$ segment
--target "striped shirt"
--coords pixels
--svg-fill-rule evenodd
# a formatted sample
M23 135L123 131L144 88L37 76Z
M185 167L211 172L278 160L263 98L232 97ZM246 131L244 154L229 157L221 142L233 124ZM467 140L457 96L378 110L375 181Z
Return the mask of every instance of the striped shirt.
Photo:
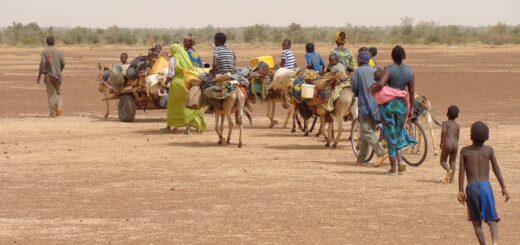
M285 64L284 67L288 69L293 69L296 67L295 64L295 58L293 53L291 49L287 49L283 50L281 58L283 60L285 60Z
M234 73L235 73L235 64L236 58L235 54L233 50L225 46L219 46L214 49L213 53L214 59L216 62L217 67L216 68L217 74Z

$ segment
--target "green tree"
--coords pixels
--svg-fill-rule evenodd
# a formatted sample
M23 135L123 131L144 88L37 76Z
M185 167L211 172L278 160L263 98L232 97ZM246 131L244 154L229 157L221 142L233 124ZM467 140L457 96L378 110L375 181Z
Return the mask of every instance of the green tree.
M486 42L490 44L497 45L508 43L511 41L511 34L507 25L501 22L499 22L495 25L490 27L487 34Z
M303 43L306 41L305 38L304 31L301 25L296 23L292 23L288 26L288 30L287 33L289 40L290 38L293 43Z
M284 38L285 34L286 35L283 30L279 28L274 28L276 29L272 30L270 37L271 37L270 40L275 43L281 43Z
M266 41L268 37L267 34L266 27L262 25L253 25L255 26L250 26L245 28L243 31L244 41L249 43L260 42Z
M415 40L414 35L413 18L409 17L402 17L401 20L401 24L398 26L393 26L390 33L390 41L395 43L396 42L410 43L414 43Z
M122 44L133 45L137 43L138 41L136 37L133 33L128 30L122 29L116 26L113 26L109 28L103 33L103 37L105 41L109 44Z
M43 44L45 36L44 33L39 26L35 23L30 23L26 25L19 23L13 22L12 26L8 27L5 32L6 38L8 43L13 45L17 45L22 44L20 45L30 46L39 45Z

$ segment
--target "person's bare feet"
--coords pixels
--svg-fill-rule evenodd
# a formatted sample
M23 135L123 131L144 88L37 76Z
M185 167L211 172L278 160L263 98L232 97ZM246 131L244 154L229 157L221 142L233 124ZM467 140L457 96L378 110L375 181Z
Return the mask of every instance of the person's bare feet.
M394 170L390 169L392 170L390 170L386 173L385 174L385 175L390 176L397 176L400 174Z
M60 117L63 116L63 109L56 109L55 111L55 115L56 117Z
M448 183L452 183L453 179L452 181L452 175L453 171L451 169L447 171L445 178L445 182Z
M398 175L399 173L399 169L398 167L393 165L392 163L391 165L391 169L387 171L389 172L385 173L388 175Z
M404 164L399 164L398 171L398 172L400 175L404 174L405 171L406 173L406 165Z

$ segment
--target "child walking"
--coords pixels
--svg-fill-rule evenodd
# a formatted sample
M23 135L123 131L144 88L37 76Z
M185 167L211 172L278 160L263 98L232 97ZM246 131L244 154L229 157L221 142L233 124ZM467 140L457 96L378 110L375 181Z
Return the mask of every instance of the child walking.
M453 105L448 108L447 114L448 120L442 123L442 128L440 146L441 151L440 162L441 166L446 170L445 183L452 183L454 178L456 167L456 159L458 152L458 145L460 130L459 124L455 121L458 117L459 111L459 107ZM449 166L448 163L448 157L449 159Z
M495 207L495 202L491 186L489 180L489 174L490 164L502 190L502 194L505 198L505 201L509 201L510 197L506 187L492 147L483 144L489 139L489 129L485 123L478 121L471 126L471 135L472 145L464 147L461 151L459 177L459 192L457 198L461 204L467 203L468 213L468 219L472 222L475 232L480 244L485 244L485 239L482 225L482 221L486 222L490 228L492 239L492 244L498 244L498 221L500 220ZM464 177L467 177L468 184L464 194Z

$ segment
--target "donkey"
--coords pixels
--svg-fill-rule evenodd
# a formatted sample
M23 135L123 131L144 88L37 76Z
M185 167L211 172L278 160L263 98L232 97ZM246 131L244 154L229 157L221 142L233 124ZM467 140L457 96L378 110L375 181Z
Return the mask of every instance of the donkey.
M333 127L334 129L334 120L337 124L337 133L333 143L332 147L336 148L344 129L343 126L344 118L351 116L352 120L356 120L358 117L358 105L357 101L353 92L350 88L345 88L340 91L340 95L338 99L334 102L334 111L324 113L319 111L320 117L320 128L317 137L321 133L324 137L326 142L325 146L328 147L330 146L331 140L334 136ZM327 132L325 132L326 116L332 117L332 122L329 123Z
M281 103L283 108L288 110L288 111L283 127L287 128L288 123L289 119L294 112L285 99L286 87L288 83L292 78L296 72L296 71L284 68L279 68L273 75L273 71L269 70L267 66L266 67L259 69L256 71L252 71L248 74L251 81L250 85L253 89L255 82L262 82L262 90L266 92L262 92L262 97L267 103L266 115L270 121L269 129L274 127L279 123L275 118L275 109L277 103ZM272 79L270 86L264 88L265 84L264 82L266 78L268 79ZM255 98L258 96L254 93Z
M268 92L271 93L267 96L266 100L267 104L267 112L266 114L270 121L269 129L270 128L272 128L278 124L278 121L274 119L275 113L276 104L281 103L283 108L288 110L283 126L283 128L287 128L289 120L289 119L294 113L294 109L287 104L282 95L280 95L281 91L277 91L272 89Z
M105 81L104 82L103 73L104 71L101 65L101 63L98 63L99 73L98 72L99 90L101 94L102 92L103 96L103 100L105 100L106 106L106 112L104 116L104 118L108 118L109 114L110 106L110 101L108 100L109 96L109 92L112 88L110 84Z
M436 157L438 154L438 150L436 145L435 136L433 128L433 126L434 122L437 126L441 126L441 124L435 119L431 113L432 109L432 107L431 102L426 98L428 97L416 95L414 100L420 102L414 106L419 107L418 110L422 112L417 115L419 121L423 121L424 122L428 125L428 129L431 137L433 146L434 154Z
M227 137L226 144L230 144L233 125L232 114L235 114L236 118L236 122L239 127L239 140L238 147L241 148L242 146L242 139L243 117L246 99L245 93L239 87L235 87L235 92L226 98L222 100L211 99L209 100L217 101L220 105L214 106L215 110L215 130L219 138L218 144L221 145L224 143L224 138L223 134L224 128L224 119L227 119L228 123L228 133Z

